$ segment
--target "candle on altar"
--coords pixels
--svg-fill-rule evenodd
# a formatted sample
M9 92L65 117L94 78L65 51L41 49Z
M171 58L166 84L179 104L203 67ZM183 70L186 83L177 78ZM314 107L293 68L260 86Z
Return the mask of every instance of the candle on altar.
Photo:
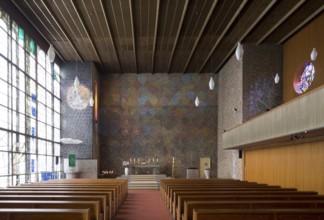
M174 156L172 162L174 163Z
M158 157L157 159L157 164L158 162Z

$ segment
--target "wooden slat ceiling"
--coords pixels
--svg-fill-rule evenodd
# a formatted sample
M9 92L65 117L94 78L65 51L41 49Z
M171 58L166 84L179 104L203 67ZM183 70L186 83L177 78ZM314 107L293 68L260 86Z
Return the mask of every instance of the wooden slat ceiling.
M238 41L260 44L272 43L281 44L317 16L323 12L324 6L324 0L32 0L11 0L27 18L55 48L57 52L63 61L79 61L94 60L100 71L107 74L112 73L217 73L233 54Z

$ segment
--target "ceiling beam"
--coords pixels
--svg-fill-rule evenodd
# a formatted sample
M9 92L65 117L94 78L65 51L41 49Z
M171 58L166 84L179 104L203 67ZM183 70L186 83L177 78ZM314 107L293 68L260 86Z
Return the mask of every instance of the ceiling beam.
M133 17L132 4L132 0L129 0L130 14L131 23L132 35L133 46L135 66L135 73L138 73L137 64L136 48L135 40L134 21Z
M114 41L111 33L111 29L108 22L107 15L107 14L104 8L103 4L103 0L100 0L101 9L102 9L105 20L105 21L109 35L114 51L114 53L116 57L118 64L120 72L121 74L122 72L122 68L119 56L117 52L116 45Z
M152 67L151 65L152 71L152 75L154 72L154 59L155 57L156 43L157 36L158 26L159 13L160 9L160 0L157 0L156 15L155 26L154 37L153 44L152 59Z
M72 33L73 36L76 40L77 38L76 33L77 32L73 31L72 26L71 28L72 22L70 20L72 19L74 25L77 29L79 34L82 35L78 25L76 24L74 19L73 18L73 17L69 11L68 12L70 16L70 19L68 16L64 15L63 16L62 7L59 6L56 1L53 1L53 3L56 7L56 10L53 6L52 10L53 9L54 11L57 10L60 14L60 17L63 19L65 23L68 27L70 32L68 33ZM61 2L64 4L64 9L67 9L67 5L66 7L65 1ZM81 49L85 55L85 53L84 49L82 46ZM90 53L88 46L87 45L87 49L89 52ZM80 52L81 54L81 51Z
M95 53L100 63L102 64L101 58L100 57L98 53L98 51L93 42L93 40L91 36L90 35L89 31L85 25L83 20L80 15L80 13L76 6L74 2L74 0L70 0L74 10L75 10L76 14L80 21L83 28L86 33L88 38ZM90 20L91 20L91 19L88 14L88 16ZM88 13L88 9L87 12Z
M217 4L218 0L214 0L214 1L209 11L207 16L204 20L204 23L201 29L197 38L191 51L184 68L183 71L184 74L188 66L193 54L196 49L197 46L204 31L210 19Z
M69 44L71 44L73 50L79 58L82 62L83 60L80 54L77 50L75 45L73 43L71 39L67 34L58 20L52 11L49 7L47 3L42 0L41 1L42 3L52 18L54 22L55 22L62 33L66 38L67 39L68 39ZM42 11L38 4L36 4L40 11ZM45 15L45 14L43 15L47 18ZM49 22L51 23L50 20Z
M21 9L19 5L14 1L16 0L14 0L12 1L19 10L24 16L33 26L41 36L45 39L48 44L52 44L51 43L39 29L26 14L24 10ZM56 53L64 63L66 62L63 56L60 52L56 50L55 53L56 51ZM31 7L27 4L28 6L33 12L37 17L44 27L46 28L46 26L44 24L39 18ZM53 38L55 38L50 32L48 29L47 30ZM63 50L60 44L57 45L61 48L62 52Z
M201 72L214 52L217 47L225 35L226 33L232 25L233 23L239 15L241 11L247 2L249 0L244 0L240 6L239 10L236 11L229 23L228 23L223 31L215 43L213 47L204 61L199 70L198 73L202 73Z
M319 8L306 19L298 25L290 32L281 39L277 44L281 44L285 41L295 33L307 23L319 14L324 10L324 5L323 5Z
M296 11L306 0L300 0L294 7L289 10L290 11L286 13L285 16L282 17L268 32L261 37L257 43L257 45L261 44L274 30L278 27L289 17L290 17L290 15Z
M172 50L170 58L168 67L167 72L168 74L170 71L171 65L172 63L175 50L175 49L177 45L177 43L179 39L181 29L182 29L184 18L186 14L188 6L189 0L186 0L183 11L181 16L181 20L180 21L178 30L176 36L174 44Z
M277 0L272 0L269 4L258 17L254 22L252 25L250 25L248 29L242 34L238 40L238 41L242 41L251 31L259 22L267 13L270 10ZM216 72L220 71L219 70L224 64L232 54L236 48L236 44L231 48L228 53L225 57L220 63L216 69L215 73Z

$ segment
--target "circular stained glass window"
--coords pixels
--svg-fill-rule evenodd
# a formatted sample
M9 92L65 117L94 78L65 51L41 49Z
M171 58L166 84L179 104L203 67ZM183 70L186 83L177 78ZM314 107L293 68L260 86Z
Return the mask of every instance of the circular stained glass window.
M295 92L299 94L305 93L308 90L314 79L315 73L315 69L314 65L310 62L306 62L301 66L303 67L299 68L295 74L293 83Z

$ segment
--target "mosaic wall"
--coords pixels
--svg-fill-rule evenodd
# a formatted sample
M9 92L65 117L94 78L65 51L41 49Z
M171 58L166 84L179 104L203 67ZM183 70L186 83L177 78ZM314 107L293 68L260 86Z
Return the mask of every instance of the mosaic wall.
M282 59L282 47L277 45L265 44L257 46L254 44L245 44L245 55L243 65L243 99L244 107L243 121L246 121L275 107L282 103L283 86L282 67L283 69ZM277 72L280 76L280 80L278 84L274 84L274 79Z
M73 108L72 103L68 103L69 97L69 92L74 86L75 77L77 76L79 80L82 91L85 89L92 90L92 74L94 66L92 62L69 62L62 65L61 70L61 101L62 99L61 108L61 138L69 138L78 139L84 141L80 144L76 145L66 144L62 144L61 149L61 155L63 158L67 158L69 154L75 154L77 159L92 159L92 109L88 104L84 109ZM83 97L83 92L80 93L82 99L88 99L88 97ZM82 101L87 102L87 100ZM84 92L85 94L88 92Z
M277 85L273 82L276 72L282 77L282 50L281 46L273 45L265 45L257 46L253 44L244 44L244 53L242 61L237 61L234 54L219 72L219 87L218 132L218 177L223 178L233 178L242 179L242 159L239 158L238 150L224 150L222 146L222 134L226 131L248 120L273 108L282 103L282 78ZM237 111L232 111L234 107Z
M175 157L175 177L185 177L187 167L199 167L199 157L211 157L212 165L212 175L216 176L217 140L217 86L214 91L209 91L208 84L210 75L204 74L137 74L114 74L112 75L101 76L100 91L100 104L99 108L100 122L100 170L113 170L115 174L119 175L123 173L122 162L140 158L140 161L158 159L161 166L159 172L171 176L172 157ZM200 106L195 108L194 101L198 94L200 101Z

